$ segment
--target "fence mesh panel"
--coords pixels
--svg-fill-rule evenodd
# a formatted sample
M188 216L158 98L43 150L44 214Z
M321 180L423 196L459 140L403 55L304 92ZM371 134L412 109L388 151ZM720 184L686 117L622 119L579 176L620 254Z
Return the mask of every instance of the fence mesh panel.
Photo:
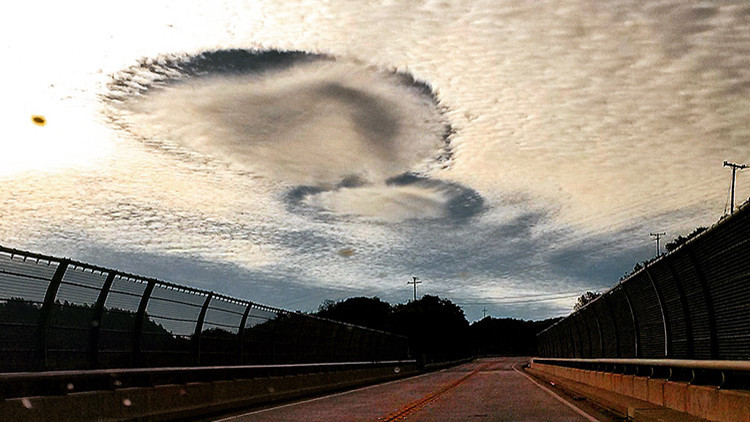
M16 250L0 246L0 372L18 371L140 367L341 362L372 360L408 359L408 341L404 337L282 310L210 292L124 273L83 263ZM366 348L355 347L356 342L373 339Z
M588 352L584 336L577 336L573 325L580 330L601 330L603 357L750 360L750 206L745 206L738 212L631 276L581 310L562 320L538 335L539 352L546 357L577 357ZM590 310L595 311L600 328L590 322L587 327L577 323L579 314L584 315ZM596 339L599 333L589 333L589 339ZM595 346L589 351L594 356Z

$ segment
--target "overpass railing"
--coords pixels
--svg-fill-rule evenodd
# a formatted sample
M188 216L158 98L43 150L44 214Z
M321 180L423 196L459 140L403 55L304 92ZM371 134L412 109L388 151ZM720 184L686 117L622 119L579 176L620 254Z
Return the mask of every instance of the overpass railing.
M605 358L595 359L555 358L532 358L533 364L553 365L586 370L640 376L651 378L688 382L694 385L712 385L724 388L741 388L746 389L750 384L750 361L697 360L681 359L609 359Z
M75 261L7 248L0 246L0 372L84 369L213 366L378 361L408 359L408 338L401 336L262 305L250 301Z
M246 379L268 379L272 377L292 377L307 374L322 374L348 371L353 372L378 368L391 368L394 375L416 371L416 361L412 360L404 361L395 361L291 364L185 367L135 368L22 372L0 373L0 400L23 397L60 396L72 393L99 391L112 391L123 388L148 388L167 385L184 385L188 383L206 383Z
M603 358L670 359L743 361L750 359L750 205L746 205L730 217L726 218L670 253L650 263L592 302L537 335L538 352L541 357L554 358Z

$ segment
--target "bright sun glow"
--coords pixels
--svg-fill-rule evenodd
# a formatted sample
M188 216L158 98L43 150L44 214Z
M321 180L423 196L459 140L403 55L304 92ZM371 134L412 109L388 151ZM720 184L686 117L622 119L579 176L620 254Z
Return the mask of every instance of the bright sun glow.
M80 107L72 106L66 107L62 104L43 104L32 110L25 107L9 111L4 115L9 118L9 126L5 136L0 139L0 176L10 176L25 172L44 172L57 171L66 168L91 165L111 152L112 146L111 141L101 134L99 125L91 121L82 121ZM38 122L43 118L43 123Z

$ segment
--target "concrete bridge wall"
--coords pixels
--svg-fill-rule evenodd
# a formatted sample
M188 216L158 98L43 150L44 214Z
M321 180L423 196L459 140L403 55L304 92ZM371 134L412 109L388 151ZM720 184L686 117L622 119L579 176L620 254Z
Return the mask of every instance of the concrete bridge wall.
M712 421L743 422L750 420L750 391L721 389L714 386L692 385L687 382L679 382L647 377L581 369L533 362L530 372L540 374L547 378L569 380L602 390L634 398ZM635 409L629 409L628 414L633 414Z
M417 370L416 363L400 363L363 365L359 368L338 371L316 372L244 379L235 379L205 382L190 382L182 384L168 384L144 387L118 388L65 394L12 398L0 401L0 414L5 420L37 422L56 421L64 422L113 420L161 421L189 417L194 417L297 398L385 381L415 374Z

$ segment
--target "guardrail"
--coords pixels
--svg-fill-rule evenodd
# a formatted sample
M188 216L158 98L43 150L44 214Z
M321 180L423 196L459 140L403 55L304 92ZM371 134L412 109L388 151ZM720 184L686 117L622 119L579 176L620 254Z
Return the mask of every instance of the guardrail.
M630 420L654 420L672 410L682 413L685 420L690 415L704 420L734 422L744 422L750 420L750 362L744 361L661 359L588 359L534 358L528 371L561 389L586 398Z
M654 261L590 303L537 335L539 355L543 357L582 358L644 358L730 360L750 360L750 205L746 205L733 215L721 221L708 230L685 243L674 251Z
M5 420L78 422L108 420L139 421L190 420L223 414L227 412L341 390L405 377L418 373L417 363L408 361L236 366L97 370L16 373L0 374L0 413Z
M62 258L58 258L0 246L0 372L110 368L125 368L206 366L403 360L409 358L408 341L406 337L275 308L209 291L202 290Z
M187 367L103 369L95 370L26 372L8 373L0 374L0 399L42 396L54 396L95 391L112 391L120 389L143 387L155 387L165 385L185 385L189 383L207 383L221 381L244 379L264 379L314 373L326 373L381 368L394 368L394 373L398 374L404 370L416 368L416 360L400 361L360 362L339 362L308 364Z
M712 385L725 388L747 388L750 384L750 361L696 360L670 359L602 359L550 358L533 358L532 363L551 365L601 372L606 372L649 377L663 379L670 381L684 381L696 385Z

